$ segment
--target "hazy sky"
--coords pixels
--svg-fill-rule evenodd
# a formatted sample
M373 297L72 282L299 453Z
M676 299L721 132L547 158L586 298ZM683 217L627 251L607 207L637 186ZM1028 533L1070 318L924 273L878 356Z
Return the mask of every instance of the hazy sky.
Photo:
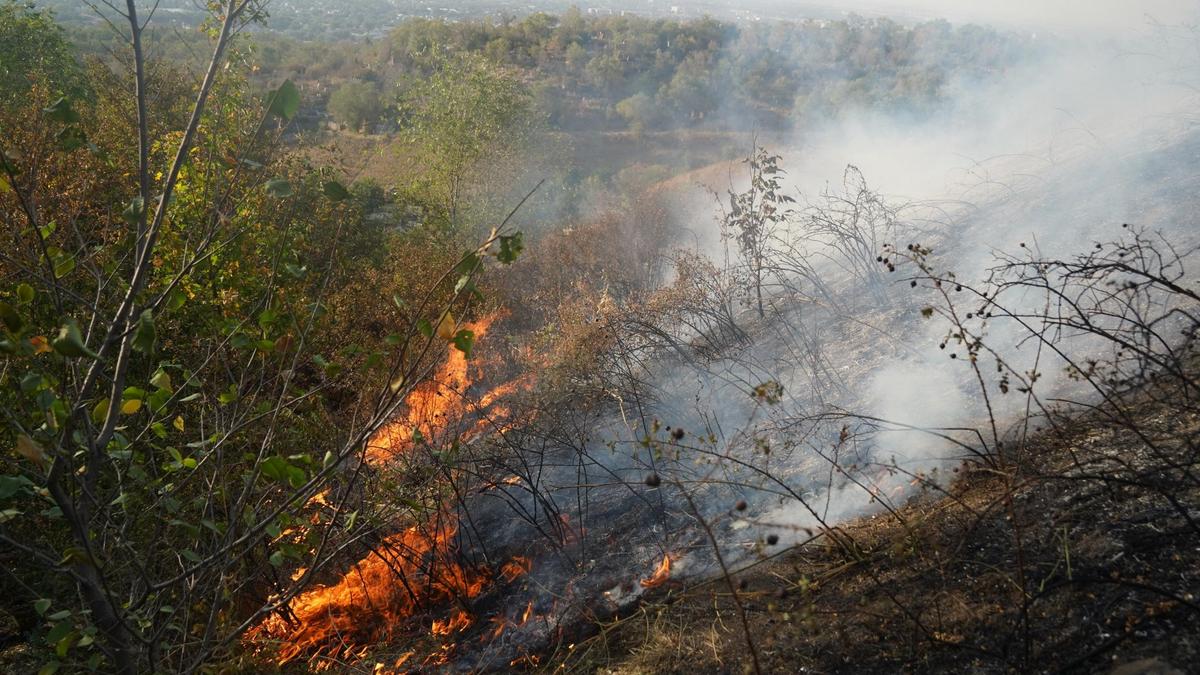
M941 16L951 20L1052 27L1058 29L1102 30L1108 32L1116 32L1143 27L1152 19L1166 24L1178 24L1195 20L1200 13L1200 0L842 0L839 5L856 5L875 11L902 13L914 13L927 16Z

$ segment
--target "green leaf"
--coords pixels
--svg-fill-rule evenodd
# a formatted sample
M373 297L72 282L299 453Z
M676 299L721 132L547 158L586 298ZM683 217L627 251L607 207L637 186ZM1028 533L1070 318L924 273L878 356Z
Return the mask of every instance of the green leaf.
M170 375L165 370L159 369L151 378L149 382L151 385L160 390L173 391L172 382Z
M147 309L142 312L139 318L133 342L133 347L135 351L145 354L152 354L154 350L157 337L156 329L153 316L151 310Z
M44 615L52 604L52 600L48 598L42 598L34 601L34 609L38 615Z
M277 456L272 456L263 461L261 465L261 473L265 476L273 480L283 482L288 480L292 467L283 457Z
M464 329L457 332L451 341L455 348L462 352L470 360L475 339L475 333L470 330Z
M3 176L0 176L0 194L12 192L12 188L7 178Z
M518 232L512 235L500 237L500 250L497 255L497 260L503 264L510 264L515 261L523 249L523 237L522 233Z
M34 289L28 283L23 283L18 285L16 292L19 304L26 305L31 304L36 295Z
M257 320L258 326L264 330L275 323L279 316L279 312L271 308L269 308L261 312Z
M16 333L20 332L24 325L24 321L12 306L7 303L0 302L0 318L9 331Z
M20 387L23 393L27 394L33 394L39 390L45 380L43 376L34 372L30 372L23 377L20 383Z
M76 358L87 357L93 359L99 358L98 354L91 350L85 345L77 323L72 319L67 319L61 328L58 336L52 343L53 350L70 358Z
M16 166L15 162L19 161L20 157L0 149L0 171L13 175L19 175L20 171L19 167Z
M323 192L326 197L332 201L339 202L347 199L351 196L349 192L341 183L334 181L329 181L324 183L323 188Z
M152 411L159 414L167 405L170 400L172 395L172 391L168 389L158 389L148 395L147 401Z
M61 658L65 659L69 650L75 643L77 635L74 631L72 631L58 641L57 641L55 649L56 654Z
M76 266L76 262L73 256L64 254L54 259L54 274L56 278L61 279L74 270Z
M140 222L144 209L144 202L143 197L139 196L134 198L122 213L122 217L129 225L134 226Z
M298 111L300 103L300 95L298 90L291 80L286 80L279 88L272 93L268 109L269 113L280 117L286 120L291 120Z
M461 275L471 275L476 269L480 261L479 256L473 252L466 253L454 269L455 273Z
M91 411L91 418L94 423L98 424L102 424L107 415L110 403L106 397L98 401Z
M52 627L45 637L46 644L55 644L72 632L73 628L72 623L65 621L61 621Z
M421 319L417 324L417 328L421 334L427 338L431 337L433 334L433 329L429 320L425 319Z
M88 144L88 140L85 132L77 126L67 126L59 131L56 135L56 139L60 149L66 152L70 152L75 150Z
M167 299L167 310L174 311L180 309L185 303L187 298L186 293L176 286L170 293Z
M34 484L26 477L17 475L17 476L4 475L0 477L0 500L8 499L22 491L27 491L33 488Z
M80 115L72 108L70 100L65 97L61 97L42 111L52 120L67 124L73 124L80 121Z
M281 199L288 197L292 195L292 186L288 180L277 178L269 181L265 184L266 191L270 196Z

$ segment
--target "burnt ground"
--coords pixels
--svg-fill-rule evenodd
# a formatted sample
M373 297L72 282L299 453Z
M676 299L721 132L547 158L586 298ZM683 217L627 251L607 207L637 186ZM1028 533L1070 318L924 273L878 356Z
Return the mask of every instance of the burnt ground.
M746 634L751 636L763 672L976 672L1070 672L1155 673L1200 672L1200 489L1154 469L1183 458L1194 469L1200 414L1180 414L1177 406L1144 401L1134 404L1135 424L1114 424L1099 412L1029 442L1016 469L965 468L945 492L928 491L895 514L864 518L843 527L840 547L825 537L760 562L733 577L746 617L744 628L725 578L696 586L667 588L630 614L598 626L594 636L546 655L541 667L554 671L609 673L752 673ZM1144 439L1166 439L1172 457L1154 454Z

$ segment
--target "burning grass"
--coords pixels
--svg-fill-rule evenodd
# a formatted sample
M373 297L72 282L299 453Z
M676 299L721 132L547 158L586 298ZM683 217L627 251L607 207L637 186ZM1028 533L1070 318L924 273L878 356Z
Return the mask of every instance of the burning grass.
M419 616L433 608L453 607L448 616L429 622L429 634L441 638L461 633L477 622L469 604L495 582L511 583L530 571L530 560L516 557L495 569L465 564L457 546L458 518L449 506L436 511L427 520L384 538L334 582L307 590L249 632L248 639L253 643L278 645L275 658L280 665L307 658L318 669L338 659L357 659L372 647L420 631ZM452 346L433 378L414 388L406 400L404 415L383 428L368 444L366 460L379 468L410 454L419 441L432 445L465 440L507 420L508 410L500 403L505 396L527 384L522 380L506 383L473 400L466 393L478 377L480 368ZM466 326L478 339L485 335L498 316L492 315ZM444 650L427 658L426 664L446 659L450 654ZM411 651L398 659L394 667L400 669L414 656ZM532 602L520 624L527 622L533 610ZM324 492L314 499L326 500Z
M672 561L670 555L664 555L662 562L656 568L653 574L648 578L640 580L640 584L643 588L648 589L659 587L665 583L670 579Z

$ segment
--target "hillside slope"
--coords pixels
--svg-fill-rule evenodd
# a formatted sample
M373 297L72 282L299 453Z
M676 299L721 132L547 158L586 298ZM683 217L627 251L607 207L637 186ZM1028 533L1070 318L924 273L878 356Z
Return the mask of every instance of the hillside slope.
M1145 480L1164 457L1152 457L1145 439L1188 439L1175 445L1177 466L1193 466L1200 417L1177 415L1149 400L1138 403L1136 424L1114 421L1102 409L1065 429L1043 434L1026 448L1023 463L1000 470L964 469L944 494L927 493L900 510L854 521L841 529L841 547L824 536L737 573L732 584L746 613L743 627L730 586L723 578L689 588L672 587L634 613L601 626L594 637L553 654L549 667L576 672L633 673L753 672L746 634L750 634L762 672L1077 672L1160 673L1193 672L1200 660L1200 532L1196 527L1200 491L1158 481L1153 488ZM1185 516L1168 501L1184 505Z

